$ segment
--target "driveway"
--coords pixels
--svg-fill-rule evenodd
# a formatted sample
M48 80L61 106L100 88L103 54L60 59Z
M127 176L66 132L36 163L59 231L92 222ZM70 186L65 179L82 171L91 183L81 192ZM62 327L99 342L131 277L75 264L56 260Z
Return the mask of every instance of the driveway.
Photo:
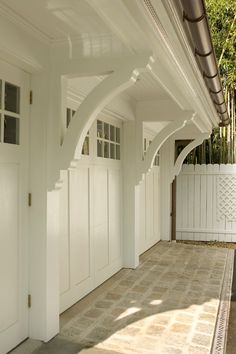
M26 342L23 350L20 346L13 354L96 354L182 354L199 354L222 353L225 344L224 340L227 324L234 254L233 250L165 242L161 242L141 256L140 266L135 270L123 270L70 309L61 316L61 322L62 326L60 334L47 344L40 345L32 341ZM27 346L31 345L31 349L27 351ZM34 345L39 348L33 350Z

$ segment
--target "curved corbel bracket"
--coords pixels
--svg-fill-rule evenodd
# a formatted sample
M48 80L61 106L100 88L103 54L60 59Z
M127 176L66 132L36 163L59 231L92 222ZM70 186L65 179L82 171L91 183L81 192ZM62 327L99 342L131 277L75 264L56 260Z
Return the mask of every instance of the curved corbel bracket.
M133 60L125 66L123 65L107 77L91 91L81 104L75 114L66 134L62 145L60 149L59 169L67 169L70 165L71 159L72 161L74 157L75 149L78 153L77 158L80 158L82 150L83 143L87 133L98 114L114 97L134 83L135 83L139 73L139 69L147 67L152 61L152 57L149 55L142 55L142 56L133 58Z
M167 139L177 131L183 128L192 117L192 112L190 116L191 117L177 120L170 123L159 132L153 140L148 149L144 160L142 164L141 175L138 176L138 181L142 180L142 175L145 174L152 168L154 160L156 154Z
M174 180L175 176L179 175L180 172L184 161L187 156L193 149L202 144L204 140L209 138L209 133L202 133L200 136L188 144L181 152L176 160L173 171L172 177L172 181Z
M150 69L155 61L153 57L148 53L126 58L125 66L123 61L119 66L92 90L80 105L73 118L68 128L62 145L54 152L55 158L53 162L54 166L51 171L48 181L48 186L49 190L53 189L60 175L60 170L65 170L69 168L72 160L74 160L75 152L78 160L81 156L83 143L88 131L96 118L98 113L117 95L136 82L137 78L141 71Z

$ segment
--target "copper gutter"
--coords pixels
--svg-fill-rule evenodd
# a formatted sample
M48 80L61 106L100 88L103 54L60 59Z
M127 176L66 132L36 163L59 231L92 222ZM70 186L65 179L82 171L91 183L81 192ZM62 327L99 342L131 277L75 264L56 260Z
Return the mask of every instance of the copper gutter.
M180 0L182 6L183 16L183 20L186 24L190 33L196 57L200 68L216 109L221 121L219 126L227 126L230 122L225 101L221 82L217 64L213 46L208 22L204 0Z

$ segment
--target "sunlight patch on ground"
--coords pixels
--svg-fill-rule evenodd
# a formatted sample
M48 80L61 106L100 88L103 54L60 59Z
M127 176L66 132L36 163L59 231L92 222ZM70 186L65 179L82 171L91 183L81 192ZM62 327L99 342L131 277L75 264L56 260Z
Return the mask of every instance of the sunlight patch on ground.
M160 300L153 300L150 302L151 303L149 304L154 306L162 304L163 300L158 299Z
M131 307L129 308L117 317L116 320L117 321L131 315L140 311L142 309L135 307Z

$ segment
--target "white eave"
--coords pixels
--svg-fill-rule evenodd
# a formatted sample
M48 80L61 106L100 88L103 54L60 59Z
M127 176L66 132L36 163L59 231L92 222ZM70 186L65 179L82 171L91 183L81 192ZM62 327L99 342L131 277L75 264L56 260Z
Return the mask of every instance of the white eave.
M64 3L69 9L70 16L66 17L68 13L62 8L45 8L41 2L29 0L21 0L21 7L17 0L0 0L0 13L29 33L50 45L54 57L64 55L68 58L85 61L94 59L107 62L128 56L151 52L155 60L151 73L150 85L143 85L143 99L140 94L143 84L138 84L125 93L135 102L135 96L139 102L147 98L148 86L152 87L153 93L150 97L154 100L159 100L163 99L162 95L166 95L171 100L183 111L195 111L195 123L201 131L211 132L211 128L219 124L219 119L189 43L174 1L170 0L86 0L77 3L70 1ZM149 75L142 74L144 82ZM37 14L34 5L38 10ZM75 23L71 23L74 18Z
M213 127L218 125L219 119L194 56L173 1L167 0L163 1L155 0L117 1L112 3L108 0L102 0L103 7L100 2L89 0L88 2L93 4L95 11L109 24L112 31L122 40L125 36L126 45L131 52L139 52L150 50L152 51L156 61L152 71L154 77L157 81L168 94L178 105L182 110L195 110L199 128L200 126L202 131L211 131ZM113 13L120 14L110 19L111 5L113 8Z
M201 124L213 127L219 125L219 118L217 114L210 95L197 63L183 26L183 22L175 6L175 2L171 0L164 0L160 1L154 0L144 0L141 4L149 5L148 10L146 10L145 15L154 19L149 23L151 23L156 34L162 37L161 41L155 49L159 53L159 57L164 63L168 62L168 66L171 72L179 86L181 91L192 105L203 122ZM164 58L160 50L160 45L165 45ZM153 10L156 18L158 13L158 22L154 17ZM150 13L150 5L152 10ZM161 24L161 30L159 24Z

